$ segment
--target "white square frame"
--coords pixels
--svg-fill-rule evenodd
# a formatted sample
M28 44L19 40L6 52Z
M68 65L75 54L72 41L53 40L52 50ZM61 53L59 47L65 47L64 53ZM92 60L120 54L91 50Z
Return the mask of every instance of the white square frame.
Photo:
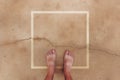
M87 45L86 50L86 55L87 53L86 58L86 65L84 66L73 66L72 69L89 69L89 60L90 62L89 57L89 11L31 11L31 63L30 61L31 65L31 69L47 69L47 67L45 66L35 66L34 63L34 14L86 14L86 47ZM58 66L55 68L60 69L63 67Z

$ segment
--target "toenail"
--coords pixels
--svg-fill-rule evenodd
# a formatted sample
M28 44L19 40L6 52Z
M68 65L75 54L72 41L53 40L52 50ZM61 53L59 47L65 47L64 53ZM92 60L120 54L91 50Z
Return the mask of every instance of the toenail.
M52 50L53 54L55 51L53 48Z
M66 54L70 53L68 52L70 51L66 50Z
M52 50L53 54L55 51L56 50Z

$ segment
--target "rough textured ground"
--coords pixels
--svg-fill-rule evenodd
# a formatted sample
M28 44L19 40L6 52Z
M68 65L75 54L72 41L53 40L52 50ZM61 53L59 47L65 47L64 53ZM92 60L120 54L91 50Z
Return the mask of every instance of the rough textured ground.
M0 0L0 80L44 80L45 75L47 70L31 70L30 65L30 12L33 10L39 10L37 11L46 10L50 10L79 11L86 10L90 12L90 69L82 70L72 70L72 74L73 80L119 80L120 78L119 74L120 74L120 39L120 14L119 16L120 10L120 1L118 0L103 0L105 1L99 0L71 0L73 1L68 0L64 1L58 0L50 0L52 1L46 0L10 0L4 1L6 0ZM41 56L45 57L45 52L51 48L53 47L52 45L45 41L45 39L39 41L39 37L46 38L53 43L53 44L58 45L64 44L65 46L61 47L54 46L54 48L56 48L58 53L58 61L57 65L62 65L62 61L61 60L62 54L65 49L65 48L69 48L73 51L76 56L78 56L77 52L81 53L82 58L75 58L76 60L74 65L78 65L77 64L81 65L85 64L85 60L84 56L86 46L85 45L85 32L84 30L85 26L84 24L80 24L76 21L82 21L79 23L84 23L84 14L82 17L82 15L75 17L74 15L69 17L70 18L60 17L64 15L58 16L56 21L56 18L52 17L55 20L51 20L51 16L49 19L49 16L45 17L38 15L36 15L35 22L36 22L35 41L35 55L39 58L36 58L35 63L37 65L41 65L40 63L44 61L42 57L42 59L40 59ZM57 69L54 78L54 80L64 80L64 77L62 71L58 70ZM44 21L42 22L45 23L50 23L48 24L41 24L44 26L48 26L46 27L41 27L39 21ZM79 46L81 48L79 49L75 48L75 46ZM68 46L73 46L73 48L72 49ZM44 19L40 20L40 16ZM54 23L58 23L57 27ZM80 16L82 20L78 19ZM81 63L77 63L77 59L79 62ZM67 44L68 47L66 47Z

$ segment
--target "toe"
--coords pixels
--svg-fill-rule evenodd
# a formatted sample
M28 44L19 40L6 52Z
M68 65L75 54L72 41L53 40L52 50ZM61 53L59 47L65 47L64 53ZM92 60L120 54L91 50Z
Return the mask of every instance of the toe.
M50 53L51 56L53 54L51 50Z
M66 50L64 54L67 55L69 55L69 50Z
M54 53L56 52L55 49L52 49L51 52Z
M52 55L56 57L56 53L55 49L52 49L51 51Z
M48 51L48 54L51 55L53 54L53 49L52 49Z
M73 53L69 52L69 55L72 56L72 54Z

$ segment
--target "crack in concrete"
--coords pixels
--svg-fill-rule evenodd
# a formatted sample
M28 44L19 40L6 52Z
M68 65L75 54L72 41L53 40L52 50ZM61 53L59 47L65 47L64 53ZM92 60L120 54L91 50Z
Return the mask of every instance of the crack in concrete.
M15 44L21 42L21 41L30 40L32 38L24 38L26 39L21 39L9 42L8 42L1 44L0 43L0 47L3 46L5 46Z
M36 37L34 38L29 37L29 38L22 39L13 41L12 42L8 42L4 44L0 44L0 47L3 46L11 45L16 43L20 43L19 42L28 40L32 39L40 41L42 40L48 42L51 46L56 47L68 47L78 49L85 49L87 47L84 46L80 47L82 46L78 46L72 45L74 46L66 45L56 45L52 43L49 39L45 38ZM118 53L113 53L112 51L112 53L109 51L104 49L94 48L90 46L90 50L94 50L107 53L107 54L120 57L120 55L116 54Z
M54 43L49 40L50 39L37 37L35 38L34 39L34 40L38 40L41 41L42 40L48 42L51 46L56 47L67 47L79 49L83 49L87 47L83 46L79 46L73 45L72 46L68 45L58 45L52 44Z
M114 53L104 49L94 48L90 48L90 50L98 51L103 52L107 54L120 57L120 55L116 53Z

